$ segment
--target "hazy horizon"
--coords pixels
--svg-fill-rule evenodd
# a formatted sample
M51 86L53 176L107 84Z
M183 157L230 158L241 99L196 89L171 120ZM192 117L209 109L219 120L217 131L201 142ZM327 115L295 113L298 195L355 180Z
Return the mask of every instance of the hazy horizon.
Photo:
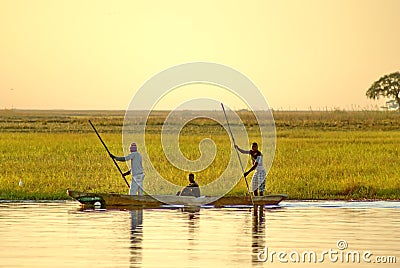
M271 108L270 111L289 112L333 112L337 111L352 112L375 111L388 111L387 109L383 109L380 107L375 106L375 109L367 109L368 107L364 109L361 106L360 109L350 109L352 110L337 108L339 107L326 107L322 109L314 109L311 107L308 109L294 109L290 110L284 109L277 109ZM67 109L51 108L41 108L37 109L33 108L0 108L0 111L49 111L47 112L56 111L60 111L60 112L64 111L79 112L79 111L86 112L91 112L89 111L98 112L124 112L128 111L124 109L71 109L65 108ZM174 111L170 109L166 109L144 110L138 109L136 110L129 110L135 112L169 112ZM221 111L223 110L211 109L175 109L175 111L194 111L192 112L199 111L213 112L216 111ZM234 109L233 109L233 111L238 112L245 112L264 111L262 110ZM390 111L396 111L394 110L389 110Z

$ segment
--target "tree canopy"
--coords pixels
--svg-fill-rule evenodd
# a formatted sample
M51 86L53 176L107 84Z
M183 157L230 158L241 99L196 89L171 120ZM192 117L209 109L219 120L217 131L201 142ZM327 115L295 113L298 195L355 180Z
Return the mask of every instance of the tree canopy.
M400 107L400 72L395 72L388 75L382 76L379 80L375 81L367 91L366 94L367 97L373 99L377 99L381 96L389 98L393 98L399 105Z

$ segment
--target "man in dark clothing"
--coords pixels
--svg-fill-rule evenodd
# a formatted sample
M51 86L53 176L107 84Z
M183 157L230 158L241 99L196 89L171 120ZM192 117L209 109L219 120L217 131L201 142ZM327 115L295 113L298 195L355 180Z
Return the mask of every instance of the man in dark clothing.
M194 178L194 174L190 173L189 176L189 185L183 188L181 192L180 190L177 194L177 196L189 196L200 197L200 190L199 185L195 182Z

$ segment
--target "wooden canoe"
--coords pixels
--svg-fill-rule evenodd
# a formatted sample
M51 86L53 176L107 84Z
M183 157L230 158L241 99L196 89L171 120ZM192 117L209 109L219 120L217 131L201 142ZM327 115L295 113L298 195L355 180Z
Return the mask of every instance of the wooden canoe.
M93 205L97 202L104 208L135 206L136 207L152 208L161 207L164 205L177 205L190 207L206 205L212 205L216 207L233 206L251 206L252 204L250 196L224 196L220 198L207 196L198 197L166 195L158 195L153 196L147 195L139 196L109 193L89 193L76 191L67 189L67 194L78 201L83 205ZM257 196L253 197L254 205L277 205L283 200L287 198L287 195L281 194L272 194L274 195Z

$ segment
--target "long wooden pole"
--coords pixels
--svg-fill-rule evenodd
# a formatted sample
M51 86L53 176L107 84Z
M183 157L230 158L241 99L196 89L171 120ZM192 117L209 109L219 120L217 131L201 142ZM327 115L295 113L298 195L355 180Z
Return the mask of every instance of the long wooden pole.
M102 139L94 126L90 120L89 121L89 122L96 134L106 150L108 154L111 154L109 150L106 145ZM130 187L130 186L123 173L116 161L116 160L112 158L113 161L118 170L125 182L128 187L129 189Z
M224 113L228 128L230 135L234 144L235 150L237 154L238 159L241 167L242 172L246 185L248 191L250 196L251 201L254 207L254 203L252 193L249 188L249 185L247 179L244 175L244 171L245 172L243 164L242 164L238 150L236 148L236 143L232 132L230 126L227 115L226 114L225 109L223 103L221 103L222 108Z

